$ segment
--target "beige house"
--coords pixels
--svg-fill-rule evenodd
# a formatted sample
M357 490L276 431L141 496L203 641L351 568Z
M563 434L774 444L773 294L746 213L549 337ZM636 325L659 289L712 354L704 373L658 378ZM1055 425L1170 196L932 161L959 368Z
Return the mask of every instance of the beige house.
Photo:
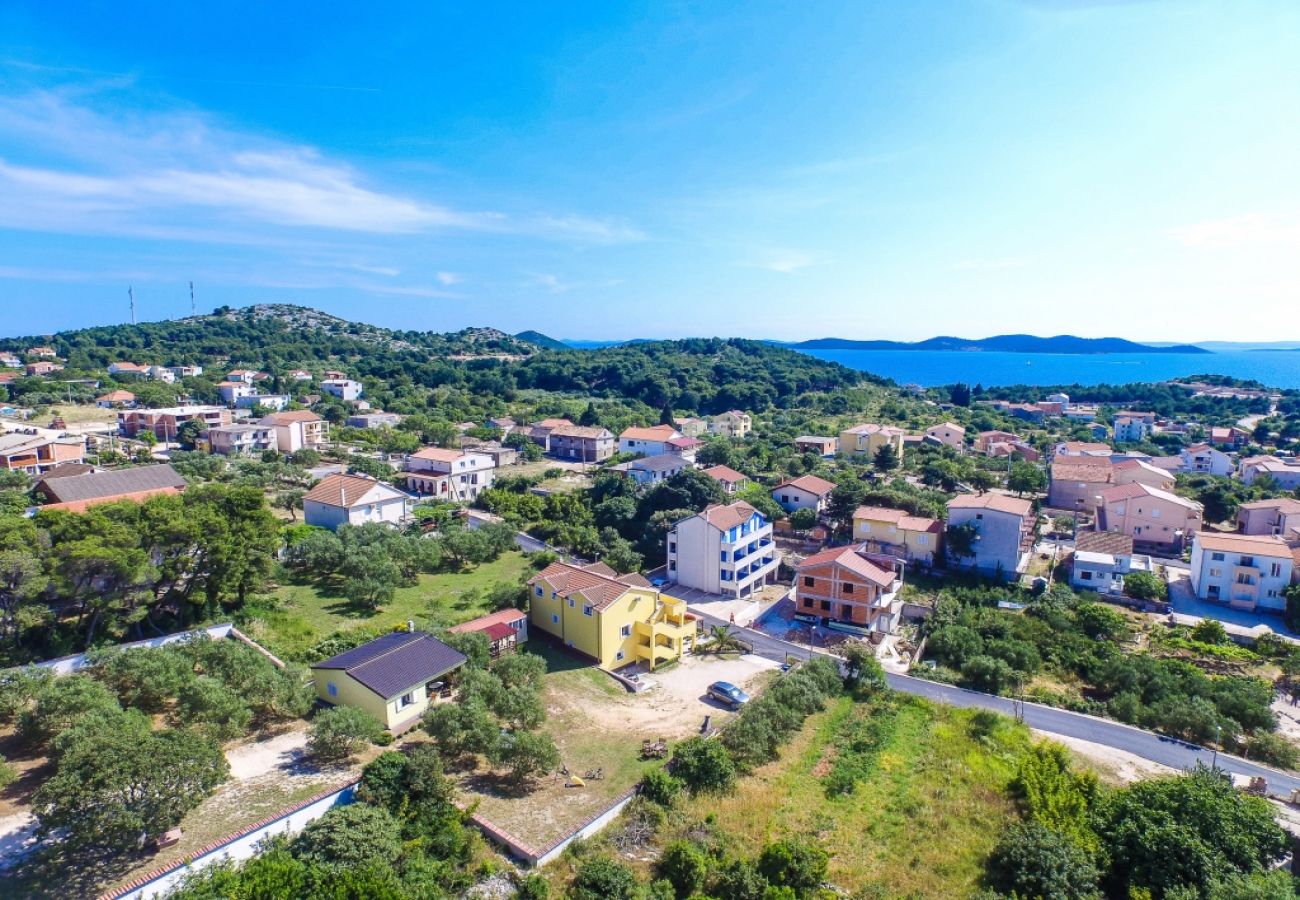
M438 448L424 448L408 458L406 480L408 490L420 495L429 495L439 500L456 501L472 501L492 485L495 477L495 459L490 455L473 451Z
M387 634L311 666L317 697L326 703L363 709L391 732L402 732L417 724L430 705L451 699L448 676L468 661L463 654L426 633L412 630Z
M284 453L292 453L300 449L321 450L327 445L329 436L329 422L315 413L305 410L297 410L273 413L261 419L260 424L274 428L277 449Z
M1202 526L1203 511L1200 504L1158 488L1137 482L1113 486L1100 491L1096 511L1096 527L1098 531L1118 532L1133 538L1136 545L1152 547L1166 553L1180 553L1183 547Z
M749 414L738 410L731 410L713 417L708 424L708 432L732 438L745 438L752 430L752 419Z
M867 550L930 566L942 540L943 523L936 519L912 515L902 510L862 505L853 514L853 538L864 546Z
M1249 502L1239 505L1237 516L1237 529L1239 533L1250 535L1276 535L1292 542L1300 537L1300 500L1289 498L1276 498Z
M1170 470L1161 468L1141 459L1124 459L1112 464L1113 484L1124 485L1137 483L1167 491L1172 490L1177 479Z
M698 438L709 431L709 423L702 419L693 417L678 417L674 419L677 429L683 436L688 437Z
M210 428L205 434L209 451L221 455L255 455L276 447L274 430L271 426L250 424L232 424Z
M839 437L839 452L845 456L872 460L881 446L888 444L892 446L900 463L903 459L905 431L897 426L869 423L854 426L843 431Z
M1048 504L1049 508L1089 513L1094 509L1100 492L1114 484L1114 470L1109 458L1089 457L1057 456L1050 466L1050 482Z
M1295 457L1281 458L1271 455L1249 457L1241 461L1240 466L1241 480L1247 484L1253 483L1256 478L1267 476L1272 479L1284 490L1293 491L1300 488L1300 459Z
M945 422L926 429L925 438L932 442L950 447L960 453L965 451L965 427L951 422Z

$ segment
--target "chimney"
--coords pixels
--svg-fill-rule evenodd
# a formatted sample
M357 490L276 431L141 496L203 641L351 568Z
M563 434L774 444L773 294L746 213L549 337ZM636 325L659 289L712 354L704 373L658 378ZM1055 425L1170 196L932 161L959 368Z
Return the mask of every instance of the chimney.
M407 624L407 628L408 632L414 633L416 629L415 628L415 624L413 620L408 620Z

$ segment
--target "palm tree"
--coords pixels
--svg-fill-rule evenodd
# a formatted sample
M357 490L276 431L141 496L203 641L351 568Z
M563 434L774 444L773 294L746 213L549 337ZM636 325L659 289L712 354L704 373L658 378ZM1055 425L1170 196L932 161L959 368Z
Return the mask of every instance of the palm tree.
M741 643L729 625L717 625L710 628L711 642L710 646L715 654L721 654L731 649L741 650Z

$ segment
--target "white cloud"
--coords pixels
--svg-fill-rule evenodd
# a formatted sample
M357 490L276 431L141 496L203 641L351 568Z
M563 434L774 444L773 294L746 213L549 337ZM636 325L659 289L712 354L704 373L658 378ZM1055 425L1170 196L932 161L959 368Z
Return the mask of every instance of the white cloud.
M802 269L821 264L825 261L805 251L786 249L774 249L761 254L757 261L749 264L753 267L783 274L792 274Z
M566 281L553 273L537 273L530 276L530 286L539 287L553 294L561 294L577 290L600 289L612 287L623 283L623 279L610 279L594 281L582 281L574 282Z
M574 214L510 214L489 210L470 210L375 186L374 179L344 162L327 158L320 151L223 127L204 116L184 109L125 114L93 91L60 90L0 99L0 226L30 230L241 242L275 228L393 235L455 230L506 233L539 238L605 244L642 240L645 234L623 222Z
M436 273L436 279L442 284L448 286L463 282L463 277L457 273L446 271L440 271Z
M1272 214L1253 213L1213 220L1209 220L1168 230L1167 234L1172 240L1190 247L1221 249L1248 246L1277 246L1300 247L1300 221L1293 217L1285 217Z

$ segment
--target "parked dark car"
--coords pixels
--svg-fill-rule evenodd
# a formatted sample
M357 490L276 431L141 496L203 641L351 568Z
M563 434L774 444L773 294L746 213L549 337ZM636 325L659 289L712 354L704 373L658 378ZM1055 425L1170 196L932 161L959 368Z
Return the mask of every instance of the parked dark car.
M707 690L709 696L716 700L729 706L734 709L738 709L750 701L749 695L739 688L729 682L719 681L710 685Z

